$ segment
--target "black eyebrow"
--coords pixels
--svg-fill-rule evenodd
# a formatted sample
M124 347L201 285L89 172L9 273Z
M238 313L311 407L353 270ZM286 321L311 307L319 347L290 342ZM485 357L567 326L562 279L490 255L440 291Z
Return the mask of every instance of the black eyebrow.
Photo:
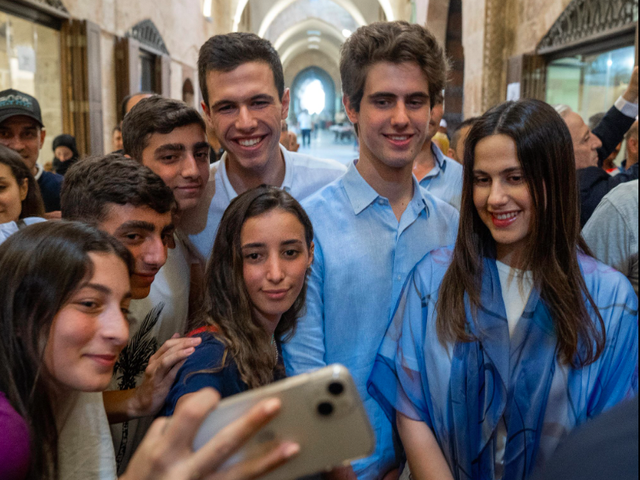
M282 242L281 245L287 245L300 244L304 243L300 240L298 239L291 239Z
M266 244L264 243L257 242L255 243L246 244L242 246L241 245L241 249L258 248L262 248L266 246ZM281 243L282 246L287 245L303 244L302 240L296 239L290 239L282 242Z
M186 147L182 144L178 143L174 143L172 144L165 144L158 147L155 151L156 154L161 153L165 151L185 151Z
M133 220L124 223L116 229L116 233L122 232L123 230L134 229L139 229L152 232L155 230L155 226L153 223L142 221L137 220Z
M223 99L215 103L209 108L212 110L218 109L222 106L227 105L234 105L238 102L231 100L227 99ZM274 102L276 100L273 96L266 94L259 94L250 98L249 101L266 100L270 102Z
M197 142L194 146L193 148L194 150L202 148L208 148L209 146L209 144L205 141L201 141L203 142Z
M396 98L400 96L395 93L389 92L376 92L368 96L369 99L386 98ZM402 97L407 98L417 98L428 99L429 95L423 92L414 92L406 95L402 95Z
M502 174L507 174L512 173L516 171L521 171L523 167L520 166L516 167L511 167L503 170L498 173ZM488 175L486 172L480 169L473 169L472 173L477 174L483 174Z
M252 243L246 244L241 246L241 249L255 248L259 248L267 246L265 245L267 244L263 243L255 242L257 243Z
M106 295L110 295L114 292L111 289L103 285L89 282L80 286L79 291L85 288L89 288L97 291ZM131 291L127 291L122 299L130 299L132 296Z

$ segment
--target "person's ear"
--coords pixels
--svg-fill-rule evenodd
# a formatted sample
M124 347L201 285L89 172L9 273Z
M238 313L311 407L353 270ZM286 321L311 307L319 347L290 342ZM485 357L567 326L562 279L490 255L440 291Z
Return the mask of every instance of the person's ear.
M314 254L315 246L313 241L312 241L309 248L309 257L308 264L307 268L310 269L314 259Z
M43 126L40 131L39 148L40 149L42 148L46 135L46 130Z
M289 88L285 88L285 90L283 94L281 102L282 106L281 117L282 120L286 119L288 115L290 103L290 90Z
M209 108L205 102L203 101L201 101L201 106L206 117L209 121L211 121L210 114L211 116L211 112Z
M21 186L20 184L19 186L19 190L20 200L23 201L25 200L28 194L29 187L28 184L28 180L27 178L23 179Z
M352 106L350 101L347 95L345 93L343 96L343 106L344 104L346 114L349 119L354 125L358 123L359 113L359 112L355 110Z

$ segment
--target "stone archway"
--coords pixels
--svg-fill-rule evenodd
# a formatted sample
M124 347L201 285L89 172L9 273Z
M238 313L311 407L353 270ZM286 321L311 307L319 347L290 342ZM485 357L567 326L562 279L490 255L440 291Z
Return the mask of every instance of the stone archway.
M336 86L331 76L322 68L315 66L310 66L299 72L295 77L291 85L291 96L290 117L295 121L301 109L300 102L300 97L301 89L309 82L316 79L320 81L323 87L325 94L325 105L320 117L333 121L335 117L336 109L336 101L339 100L339 95L336 95Z
M258 34L263 37L270 24L277 16L283 10L296 0L278 0L272 7L265 17L260 27ZM341 6L351 14L359 25L365 25L366 23L359 8L350 0L331 0ZM249 1L250 0L239 0L237 4L233 20L233 26L232 31L237 31L244 11ZM394 13L390 0L377 0L377 2L384 12L387 20L391 21L395 19Z

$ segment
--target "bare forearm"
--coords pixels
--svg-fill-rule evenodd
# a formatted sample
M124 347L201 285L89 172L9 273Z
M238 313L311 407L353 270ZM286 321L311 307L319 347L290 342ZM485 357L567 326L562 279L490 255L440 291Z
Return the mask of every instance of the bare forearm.
M423 422L412 420L398 412L396 416L398 429L407 457L408 463L413 479L418 480L454 480L450 469L433 433L429 427Z
M103 399L108 420L110 424L119 423L123 422L144 416L140 411L138 400L135 395L136 389L129 389L127 390L120 390L103 392Z

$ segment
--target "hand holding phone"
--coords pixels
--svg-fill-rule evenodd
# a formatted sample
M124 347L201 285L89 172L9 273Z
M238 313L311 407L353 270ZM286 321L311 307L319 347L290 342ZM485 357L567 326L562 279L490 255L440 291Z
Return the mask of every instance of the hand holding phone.
M280 412L281 402L277 399L266 399L260 402L242 416L228 425L214 436L195 453L192 446L196 430L219 402L219 395L215 390L208 388L196 393L177 408L174 416L158 418L152 425L132 459L126 471L118 480L190 480L207 478L214 473L217 480L249 480L257 478L281 465L299 452L299 446L290 442L276 444L262 455L236 464L231 468L222 471L221 467L228 458Z
M341 365L335 364L319 370L287 379L224 399L216 410L209 415L195 437L193 446L196 451L231 422L245 414L252 407L265 398L278 398L282 404L279 416L264 427L234 455L225 462L222 468L230 468L239 463L258 458L279 442L289 442L300 445L300 453L288 463L268 474L262 476L260 480L291 480L342 465L347 465L350 461L372 455L375 445L375 438L366 412L352 378L347 369Z

